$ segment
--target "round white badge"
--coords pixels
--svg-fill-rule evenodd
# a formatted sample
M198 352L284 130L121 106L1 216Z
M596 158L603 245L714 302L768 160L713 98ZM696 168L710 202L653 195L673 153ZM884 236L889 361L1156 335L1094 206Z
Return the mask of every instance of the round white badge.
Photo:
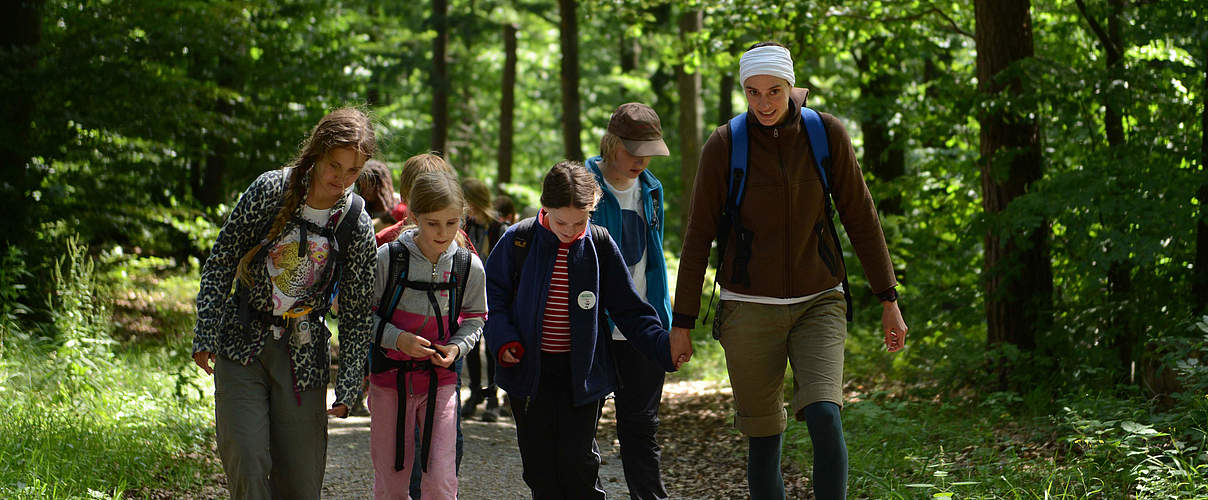
M590 291L583 291L578 295L577 300L579 307L585 310L589 310L595 307L596 301L596 295Z

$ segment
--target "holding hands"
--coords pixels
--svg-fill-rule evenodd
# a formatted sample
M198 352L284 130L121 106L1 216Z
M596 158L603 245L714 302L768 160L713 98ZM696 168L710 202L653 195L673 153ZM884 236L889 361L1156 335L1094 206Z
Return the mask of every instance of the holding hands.
M670 333L670 351L672 361L677 371L684 363L689 361L693 353L693 349L690 336L688 329L680 327L672 327Z

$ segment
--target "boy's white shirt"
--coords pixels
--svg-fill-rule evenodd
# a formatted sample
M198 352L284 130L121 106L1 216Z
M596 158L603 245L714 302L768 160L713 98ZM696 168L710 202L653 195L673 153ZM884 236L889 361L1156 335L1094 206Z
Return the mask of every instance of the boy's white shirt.
M444 282L451 273L454 256L459 247L455 239L440 256L435 266L426 258L414 239L416 228L402 232L398 238L407 248L410 254L407 277L411 281L430 282L434 266L439 280ZM470 268L462 303L461 315L484 315L488 312L485 291L485 270L479 257L471 253ZM480 339L485 317L476 316L465 318L447 343L459 347L458 359L463 358ZM436 318L425 290L404 289L396 309L426 316L425 323ZM389 244L378 246L374 286L374 305L380 304L382 294L389 291L384 290L389 277L390 257ZM398 336L403 331L387 321L384 326L380 345L384 348L395 349ZM443 321L447 321L448 297L447 290L436 293ZM380 316L374 312L374 336L381 321Z
M642 191L640 179L635 179L628 189L620 190L613 186L605 177L604 182L605 188L609 190L617 200L621 211L630 210L635 211L644 222L649 220L644 210L644 204L641 199ZM647 296L647 281L646 277L647 257L647 250L643 249L642 256L636 264L629 266L629 272L638 295L644 300ZM611 337L615 340L626 340L614 324ZM622 224L625 218L621 216ZM647 229L643 227L643 232Z

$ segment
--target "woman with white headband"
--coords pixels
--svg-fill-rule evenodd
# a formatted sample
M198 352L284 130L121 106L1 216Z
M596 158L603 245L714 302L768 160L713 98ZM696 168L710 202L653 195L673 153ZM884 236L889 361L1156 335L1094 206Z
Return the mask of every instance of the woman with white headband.
M717 280L722 289L712 332L724 347L736 410L735 425L748 439L748 483L751 499L782 499L785 495L780 469L781 437L788 421L781 395L786 361L792 365L794 382L792 406L794 418L807 422L814 450L813 485L818 499L845 498L848 459L839 412L843 402L842 375L849 303L844 264L830 215L825 185L869 281L883 308L882 320L886 346L892 353L902 349L907 329L897 304L896 280L876 209L844 126L831 114L819 113L820 127L811 132L802 116L808 89L796 88L792 57L785 46L766 42L753 45L740 59L740 79L749 107L745 113L716 129L703 147L682 248L671 331L692 329L700 310L699 296L712 242L716 237L721 257ZM824 180L815 161L810 132L825 142L829 155ZM746 149L745 173L731 165L731 152ZM743 193L731 200L731 185Z

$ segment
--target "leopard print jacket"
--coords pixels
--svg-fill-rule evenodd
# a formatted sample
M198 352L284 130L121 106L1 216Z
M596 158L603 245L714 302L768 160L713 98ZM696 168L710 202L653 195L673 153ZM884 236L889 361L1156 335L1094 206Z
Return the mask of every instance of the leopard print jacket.
M196 303L198 319L194 331L193 352L211 352L246 365L258 355L267 339L271 339L271 328L252 318L247 328L238 321L238 306L232 286L239 259L265 237L282 202L285 188L285 170L273 170L260 175L242 195L220 232L202 270ZM362 211L345 257L340 284L338 321L340 328L339 370L335 387L336 403L350 406L359 399L373 320L371 313L371 296L375 280L376 248L372 224L367 212ZM321 325L309 344L290 348L296 392L325 387L329 381L329 332L325 325ZM262 256L248 267L252 284L248 293L251 308L271 312L271 283ZM333 214L343 211L350 197L346 194L332 208ZM281 234L288 234L294 229L291 223Z

